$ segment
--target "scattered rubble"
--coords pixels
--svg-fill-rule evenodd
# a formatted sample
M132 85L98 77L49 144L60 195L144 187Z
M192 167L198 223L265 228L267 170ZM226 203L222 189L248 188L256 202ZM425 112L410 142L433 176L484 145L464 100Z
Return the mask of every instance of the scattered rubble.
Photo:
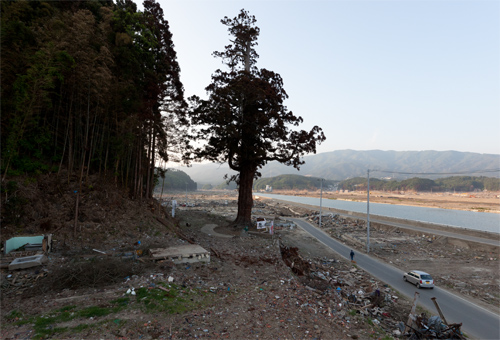
M70 327L62 337L123 339L152 338L165 339L184 338L341 339L392 338L400 339L426 335L422 329L430 328L430 335L447 336L453 331L439 328L441 321L432 318L424 319L407 331L401 325L406 326L412 304L391 288L313 240L303 237L287 217L306 216L316 218L311 211L274 203L255 202L254 216L273 221L276 234L251 228L249 236L242 238L239 231L224 227L236 213L235 197L210 200L206 197L198 200L190 197L188 206L178 208L175 220L152 216L135 231L127 231L130 235L119 234L100 243L98 233L92 236L93 244L85 240L83 248L55 236L54 249L43 266L9 271L5 269L1 272L2 300L2 321L7 327L2 329L1 338L18 339L34 333L31 324L14 324L15 318L24 320L53 313L71 304L85 307L110 305L115 301L127 301L126 310L107 316L74 320L73 325L96 323L96 327L84 328L78 332ZM166 256L162 259L154 259L155 250L194 245L202 248L211 260L201 262L192 251L190 263L176 263L175 256ZM148 313L143 301L164 300L174 297L185 300L196 307L177 313ZM332 214L332 227L326 214L322 221L325 229L342 228L342 235L348 230L362 230L364 221L354 221ZM202 231L206 225L211 225L210 232ZM53 323L50 327L57 329L60 325Z
M396 227L388 226L372 223L370 227L370 255L376 256L406 272L419 267L433 275L435 284L443 286L460 294L476 298L485 303L494 310L500 308L500 273L498 269L498 262L500 255L498 247L465 242L447 237L400 229ZM365 220L329 213L322 215L322 230L331 236L361 251L366 250L366 224ZM303 214L310 222L318 225L319 217L317 213Z

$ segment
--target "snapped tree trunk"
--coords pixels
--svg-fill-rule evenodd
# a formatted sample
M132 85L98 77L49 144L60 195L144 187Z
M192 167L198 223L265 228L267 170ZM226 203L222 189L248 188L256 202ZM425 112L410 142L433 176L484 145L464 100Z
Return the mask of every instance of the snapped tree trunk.
M236 219L234 222L234 226L242 229L246 227L251 227L251 213L253 205L253 201L252 192L253 182L256 168L248 167L242 167L242 170L240 172L239 184L238 207L238 211Z

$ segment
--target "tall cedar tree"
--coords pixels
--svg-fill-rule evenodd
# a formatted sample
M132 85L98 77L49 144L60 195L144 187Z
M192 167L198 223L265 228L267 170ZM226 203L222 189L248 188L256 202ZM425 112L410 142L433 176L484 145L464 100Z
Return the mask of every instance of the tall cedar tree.
M233 39L223 52L214 52L213 56L221 58L224 64L228 66L229 71L216 70L212 77L212 82L206 89L210 99L204 101L195 96L190 98L192 106L190 114L192 126L198 126L193 135L194 139L205 143L193 150L193 157L220 163L227 162L231 168L239 173L231 178L239 185L238 212L233 225L240 228L251 225L252 194L253 180L261 176L259 171L268 161L275 161L298 168L305 162L300 158L306 153L316 153L316 145L325 140L322 129L315 125L309 132L303 130L299 131L292 129L304 121L296 116L284 106L283 102L288 97L283 88L283 81L279 74L265 69L257 69L256 64L257 54L255 48L260 29L255 25L256 19L243 9L238 16L233 19L225 17L221 22L226 25Z

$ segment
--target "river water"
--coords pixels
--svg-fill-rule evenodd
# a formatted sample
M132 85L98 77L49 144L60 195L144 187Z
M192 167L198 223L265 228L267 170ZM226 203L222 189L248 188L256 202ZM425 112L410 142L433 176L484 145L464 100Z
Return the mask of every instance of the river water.
M370 215L377 215L417 221L433 223L443 225L492 232L500 234L500 214L495 213L477 212L411 206L373 203L369 203ZM367 202L358 202L338 200L322 199L322 206L337 209L367 214ZM268 193L257 193L256 196L272 198L310 205L320 206L320 198L270 194Z

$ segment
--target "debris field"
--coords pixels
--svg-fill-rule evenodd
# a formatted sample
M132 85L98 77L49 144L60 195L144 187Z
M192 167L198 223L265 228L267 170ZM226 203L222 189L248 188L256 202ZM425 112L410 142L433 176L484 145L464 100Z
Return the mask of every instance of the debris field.
M399 339L423 337L461 339L460 325L450 326L418 308L412 310L412 302L362 270L312 239L303 236L285 217L297 215L289 207L257 200L253 212L255 216L275 220L275 234L251 227L247 236L227 226L236 209L235 196L219 196L201 195L177 210L175 219L168 216L171 209L167 205L161 215L158 208L146 210L139 207L134 210L141 224L118 230L113 229L113 237L104 236L111 231L89 226L87 232L80 235L85 241L72 240L68 234L54 234L50 253L42 266L13 270L1 269L2 299L1 303L2 339L58 338L65 339L191 339L195 338L230 339L345 339L390 338ZM185 257L166 255L171 247L180 248L195 244L206 251ZM360 223L341 221L338 216L337 221L354 229L362 227ZM117 225L126 226L127 222L115 215ZM303 210L304 216L312 212Z

